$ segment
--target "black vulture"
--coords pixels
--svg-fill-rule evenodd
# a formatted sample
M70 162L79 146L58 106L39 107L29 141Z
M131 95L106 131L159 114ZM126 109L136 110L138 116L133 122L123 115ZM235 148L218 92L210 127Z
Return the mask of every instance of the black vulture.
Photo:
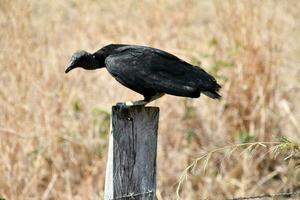
M134 45L118 44L110 44L91 54L85 51L77 51L72 56L69 64L65 72L66 73L75 68L81 67L87 70L92 70L105 67L114 78L123 85L144 96L144 100L122 103L123 106L138 105L144 105L166 94L185 97L198 98L202 93L212 98L218 98L222 97L217 93L221 87L216 81L214 77L209 74L200 67L192 65L165 51L150 47Z

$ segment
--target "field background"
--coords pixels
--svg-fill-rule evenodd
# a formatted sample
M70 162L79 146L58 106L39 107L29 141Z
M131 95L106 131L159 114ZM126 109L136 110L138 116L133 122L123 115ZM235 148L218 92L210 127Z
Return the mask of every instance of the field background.
M107 151L110 108L115 102L142 98L114 81L105 69L94 71L74 70L65 76L64 71L72 52L82 49L92 52L110 43L123 43L147 45L166 50L194 64L199 65L217 77L222 86L222 101L215 101L203 96L199 100L166 96L150 104L161 107L159 126L157 192L158 199L176 199L176 190L178 181L185 168L196 158L211 150L231 144L264 141L279 141L278 137L285 136L294 143L299 143L300 135L300 1L296 0L224 0L202 1L194 0L178 1L149 0L141 1L121 0L115 1L77 0L57 1L35 0L1 0L0 5L0 196L8 200L39 199L62 199L67 200L102 199L103 193ZM284 159L291 152L288 148L274 157L271 144L265 147L259 146L253 151L247 151L244 147L221 151L209 155L208 162L199 163L182 184L180 191L182 199L219 199L295 190L300 187L299 161L299 157ZM206 166L205 174L202 167Z

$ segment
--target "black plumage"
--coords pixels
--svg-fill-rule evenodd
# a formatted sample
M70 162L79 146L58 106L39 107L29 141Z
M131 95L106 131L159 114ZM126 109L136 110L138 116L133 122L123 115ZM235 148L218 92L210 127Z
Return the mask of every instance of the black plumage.
M104 47L92 54L84 51L79 51L73 54L69 65L65 72L69 72L72 68L80 67L89 70L105 67L116 80L125 86L143 95L145 99L134 103L133 104L143 105L159 97L164 93L179 96L197 98L202 93L212 98L218 98L222 97L218 93L220 86L216 81L214 77L209 74L199 67L190 64L167 52L154 48L144 46L117 44L112 44Z

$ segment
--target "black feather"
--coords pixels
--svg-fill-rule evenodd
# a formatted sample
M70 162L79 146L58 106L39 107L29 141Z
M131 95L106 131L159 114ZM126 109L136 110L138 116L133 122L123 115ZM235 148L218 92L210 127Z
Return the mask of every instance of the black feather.
M197 98L202 93L212 98L218 98L222 97L218 93L220 86L216 81L215 78L199 67L192 65L169 53L158 49L144 46L117 44L113 44L104 47L97 51L93 55L101 67L105 67L115 79L125 86L147 97L150 97L158 93L165 93L173 95Z

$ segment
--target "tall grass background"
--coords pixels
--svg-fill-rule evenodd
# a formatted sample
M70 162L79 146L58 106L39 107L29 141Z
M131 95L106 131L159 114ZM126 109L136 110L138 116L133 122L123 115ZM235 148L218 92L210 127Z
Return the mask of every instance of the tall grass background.
M257 0L171 1L156 0L152 1L89 1L71 0L53 2L44 0L1 0L0 9L0 196L10 200L33 199L101 199L103 194L110 112L111 105L119 101L142 98L139 95L125 88L115 81L105 69L94 71L75 70L65 76L64 69L72 53L80 48L92 52L109 43L124 43L146 45L166 50L194 64L201 66L216 77L222 86L222 101L215 101L203 96L199 99L189 99L170 96L165 96L151 104L161 108L159 128L157 190L158 199L175 199L178 180L183 171L197 158L211 150L231 144L278 141L278 137L286 136L292 142L299 143L300 135L300 86L300 3L296 0ZM196 169L204 167L200 163L182 184L179 190L182 199L223 199L238 196L294 190L300 186L299 169L294 166L300 161L296 159L285 159L285 155L271 156L269 147L259 147L252 151L245 151L245 148L234 148L229 157L226 152L216 152L207 159L205 173Z

